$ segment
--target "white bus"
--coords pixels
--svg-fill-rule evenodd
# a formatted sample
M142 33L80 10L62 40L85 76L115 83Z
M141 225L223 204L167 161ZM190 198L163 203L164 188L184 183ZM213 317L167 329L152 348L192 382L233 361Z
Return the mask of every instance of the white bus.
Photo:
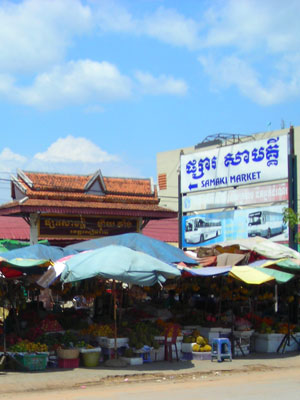
M279 212L263 211L257 211L249 214L248 217L249 221L248 226L248 237L259 236L269 238L273 236L278 234L282 234L285 228L285 225L283 219L283 214Z
M220 236L222 231L221 221L213 219L207 219L200 217L193 217L186 220L185 229L185 242L194 244L197 243L201 243L212 238Z

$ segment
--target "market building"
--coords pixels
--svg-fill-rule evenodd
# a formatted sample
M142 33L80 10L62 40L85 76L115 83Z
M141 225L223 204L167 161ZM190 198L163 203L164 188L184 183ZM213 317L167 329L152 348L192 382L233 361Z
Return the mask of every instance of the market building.
M151 179L132 178L103 177L100 170L92 175L72 175L22 171L18 170L16 176L11 177L11 190L12 202L7 203L0 206L0 216L21 217L30 225L30 243L35 244L41 239L48 239L50 243L64 245L85 239L131 232L139 232L152 220L175 218L178 213L160 206L157 191Z

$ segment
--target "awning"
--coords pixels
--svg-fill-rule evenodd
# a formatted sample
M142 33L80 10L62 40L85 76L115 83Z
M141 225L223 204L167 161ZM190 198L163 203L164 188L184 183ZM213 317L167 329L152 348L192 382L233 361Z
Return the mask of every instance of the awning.
M44 260L22 259L17 258L10 260L0 259L0 272L7 278L16 278L22 276L23 274L32 275L36 275L43 274L46 270L52 263L50 260Z

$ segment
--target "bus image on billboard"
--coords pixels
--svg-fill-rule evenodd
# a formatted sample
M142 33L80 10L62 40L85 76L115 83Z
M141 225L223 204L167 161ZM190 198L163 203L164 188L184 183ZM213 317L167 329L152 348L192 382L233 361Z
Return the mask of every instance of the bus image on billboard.
M267 238L271 238L273 236L283 233L286 227L283 220L283 214L278 212L273 212L263 210L265 211L258 211L249 213L248 218L249 223L248 224L248 236L250 237L259 236Z
M185 239L186 243L190 243L193 244L198 243L202 243L207 240L220 236L222 231L221 221L214 219L207 219L200 217L193 217L186 220L185 229Z

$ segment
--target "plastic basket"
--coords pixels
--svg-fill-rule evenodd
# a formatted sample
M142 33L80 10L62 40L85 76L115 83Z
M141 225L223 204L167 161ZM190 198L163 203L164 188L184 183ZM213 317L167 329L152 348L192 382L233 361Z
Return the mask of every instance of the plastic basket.
M17 360L24 368L25 369L30 371L43 370L46 368L48 359L48 355L46 354L16 354L15 356Z
M99 364L100 357L100 353L99 351L96 351L92 352L88 352L82 353L83 363L85 367L97 367Z
M59 358L58 361L58 367L61 368L78 368L79 366L79 358L71 359L63 359Z
M75 359L79 357L79 352L81 351L77 348L71 349L64 349L58 348L57 351L57 356L61 359Z

